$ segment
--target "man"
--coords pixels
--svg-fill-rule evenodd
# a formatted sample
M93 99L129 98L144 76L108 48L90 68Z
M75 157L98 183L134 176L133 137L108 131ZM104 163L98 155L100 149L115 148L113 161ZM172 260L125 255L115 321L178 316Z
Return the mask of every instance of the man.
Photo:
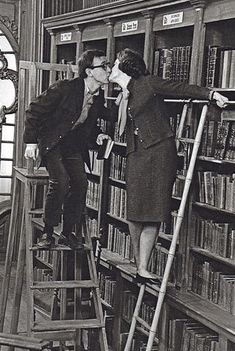
M52 85L32 102L26 112L26 118L24 136L24 141L26 145L25 155L26 159L32 158L36 160L39 152L49 174L49 184L45 207L44 218L45 227L42 235L37 245L41 248L48 248L54 242L53 235L53 227L58 225L60 221L63 207L63 229L59 240L60 244L68 245L73 248L77 248L77 239L72 231L75 224L80 224L81 218L85 205L87 186L87 180L84 161L90 168L88 148L96 142L101 145L104 139L109 138L107 134L103 134L97 126L97 118L107 118L108 112L104 106L104 99L101 87L108 83L108 78L111 72L104 53L99 50L86 50L78 61L79 78L59 81Z

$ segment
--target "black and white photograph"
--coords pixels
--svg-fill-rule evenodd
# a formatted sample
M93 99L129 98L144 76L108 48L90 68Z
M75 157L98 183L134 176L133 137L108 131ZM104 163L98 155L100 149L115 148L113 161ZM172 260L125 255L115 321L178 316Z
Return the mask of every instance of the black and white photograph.
M235 0L0 0L0 351L235 351Z

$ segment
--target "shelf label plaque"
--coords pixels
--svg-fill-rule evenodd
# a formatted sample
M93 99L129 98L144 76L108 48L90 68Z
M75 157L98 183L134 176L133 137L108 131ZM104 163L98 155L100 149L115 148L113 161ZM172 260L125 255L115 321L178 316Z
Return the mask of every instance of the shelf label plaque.
M122 32L125 32L134 31L138 29L138 20L133 21L127 22L122 23Z
M71 41L72 37L72 32L68 32L66 33L61 33L60 38L61 41L63 42L67 41Z
M179 13L168 14L163 16L163 26L170 25L179 24L177 23L182 23L183 21L183 12L177 12Z

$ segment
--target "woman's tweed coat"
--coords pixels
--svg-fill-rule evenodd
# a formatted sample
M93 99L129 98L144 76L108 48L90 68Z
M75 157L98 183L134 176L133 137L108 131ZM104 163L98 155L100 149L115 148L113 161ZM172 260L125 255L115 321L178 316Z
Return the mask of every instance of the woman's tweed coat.
M169 124L169 116L164 98L168 97L209 99L210 89L184 83L164 80L156 76L142 76L137 79L132 79L128 85L128 89L130 93L128 107L127 140L127 168L126 172L127 194L127 219L132 221L149 222L167 221L169 217L172 188L176 173L177 158L175 144L172 131ZM138 136L133 135L135 127L138 131Z

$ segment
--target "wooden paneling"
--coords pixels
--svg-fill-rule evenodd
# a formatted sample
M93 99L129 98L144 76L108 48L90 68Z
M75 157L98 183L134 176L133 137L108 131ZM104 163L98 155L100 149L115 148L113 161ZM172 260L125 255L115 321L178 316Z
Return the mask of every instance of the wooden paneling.
M102 5L105 4L116 2L121 0L83 0L83 8L86 9L84 8L89 8Z

